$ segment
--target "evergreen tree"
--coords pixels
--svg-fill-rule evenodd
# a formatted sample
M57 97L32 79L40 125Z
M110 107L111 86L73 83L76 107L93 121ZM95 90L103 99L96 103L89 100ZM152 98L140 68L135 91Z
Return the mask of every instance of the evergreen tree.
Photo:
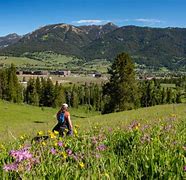
M132 109L139 106L139 95L137 83L135 79L134 65L129 55L125 53L120 53L116 58L111 67L111 68L108 73L110 74L110 81L103 86L103 91L104 95L108 96L109 100L105 106L103 113L108 113L116 111L121 111L125 110Z
M176 94L176 101L175 99L176 103L181 103L182 102L181 98L182 94L180 90L180 89L177 88L176 91L177 89Z
M54 107L59 107L65 102L66 102L65 90L64 89L61 84L60 86L57 81L56 83L55 86L55 96L54 100L55 98L54 103Z
M74 83L71 93L71 106L75 108L78 108L79 101L77 91L77 89Z
M42 89L40 79L41 78L37 77L35 83L36 92L37 92L39 100L41 97L41 93Z
M166 102L166 97L167 99L166 95L166 92L164 87L161 91L161 104L165 104Z
M171 88L167 88L167 97L166 102L169 104L173 102L172 99L173 101L173 94Z

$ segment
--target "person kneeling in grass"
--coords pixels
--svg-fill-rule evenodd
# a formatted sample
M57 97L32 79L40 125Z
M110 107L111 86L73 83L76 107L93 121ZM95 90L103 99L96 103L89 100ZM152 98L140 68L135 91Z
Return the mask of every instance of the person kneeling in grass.
M52 131L55 132L53 131L58 131L61 136L64 136L65 129L68 129L67 134L68 135L72 135L73 133L72 127L72 123L70 117L70 113L68 111L68 105L65 103L64 103L59 111L58 110L57 117L58 122L57 124L53 129Z

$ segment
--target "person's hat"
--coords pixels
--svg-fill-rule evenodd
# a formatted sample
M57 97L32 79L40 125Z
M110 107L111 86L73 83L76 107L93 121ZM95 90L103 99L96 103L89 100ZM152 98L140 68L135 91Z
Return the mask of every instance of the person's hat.
M68 104L64 103L62 106L66 108L68 108Z

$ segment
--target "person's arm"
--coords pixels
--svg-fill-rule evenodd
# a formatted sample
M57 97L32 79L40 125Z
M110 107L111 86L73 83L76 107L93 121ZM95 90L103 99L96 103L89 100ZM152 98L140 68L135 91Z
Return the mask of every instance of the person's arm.
M72 127L72 122L69 114L68 117L68 121L70 130L72 130L73 126Z
M56 117L59 122L59 118L61 111L61 110L59 110L56 116Z

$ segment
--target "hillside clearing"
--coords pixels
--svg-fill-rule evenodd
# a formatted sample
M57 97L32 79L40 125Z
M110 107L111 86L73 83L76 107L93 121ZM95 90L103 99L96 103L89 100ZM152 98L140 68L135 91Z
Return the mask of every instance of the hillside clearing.
M142 124L149 123L153 123L162 119L167 118L175 114L179 119L186 119L186 108L185 104L170 105L163 105L146 108L142 108L135 110L128 111L104 115L100 115L96 112L89 112L86 107L77 109L70 109L71 115L72 120L74 125L79 125L81 131L86 130L90 130L95 126L116 128L126 126L132 121L136 120ZM39 130L48 131L46 130L52 129L56 122L55 115L58 109L50 108L45 108L37 107L26 105L19 105L6 102L0 100L0 141L16 139L19 136L25 134L34 136Z

